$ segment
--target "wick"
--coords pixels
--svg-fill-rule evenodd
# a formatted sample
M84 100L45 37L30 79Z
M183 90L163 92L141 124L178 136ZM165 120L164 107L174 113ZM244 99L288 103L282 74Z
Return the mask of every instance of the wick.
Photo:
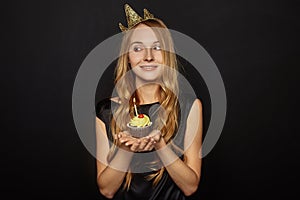
M135 102L136 104L135 96L133 99L134 107L136 115L137 117L138 115L137 109L136 106Z

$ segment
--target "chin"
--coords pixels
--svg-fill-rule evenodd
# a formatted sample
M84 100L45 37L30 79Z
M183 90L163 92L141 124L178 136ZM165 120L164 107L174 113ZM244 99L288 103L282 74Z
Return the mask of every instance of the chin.
M151 73L147 72L142 72L140 73L136 73L136 79L138 79L143 82L158 82L156 81L160 80L161 76L161 74L157 72L151 72L153 73L149 72Z
M155 82L159 82L160 79L157 77L153 78L155 77L145 77L143 78L139 77L139 79L143 82L150 82L148 83Z
M146 75L145 74L142 76L138 76L137 74L136 79L139 79L139 82L150 82L148 83L153 82L160 82L160 76Z

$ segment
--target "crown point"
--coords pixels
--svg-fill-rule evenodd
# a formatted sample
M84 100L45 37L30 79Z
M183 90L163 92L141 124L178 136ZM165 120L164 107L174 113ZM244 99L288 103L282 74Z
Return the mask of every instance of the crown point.
M154 15L150 13L147 9L143 9L144 13L144 17L145 19L154 18Z
M121 30L123 32L130 29L135 26L141 22L146 20L149 19L155 19L153 14L152 14L146 9L142 10L144 11L144 18L143 18L136 13L128 3L124 4L124 8L126 16L127 22L128 27L123 26L120 22L119 25L119 27Z
M126 10L130 8L131 8L128 4L124 4L124 9Z
M119 27L122 32L126 31L128 29L120 23L119 22Z

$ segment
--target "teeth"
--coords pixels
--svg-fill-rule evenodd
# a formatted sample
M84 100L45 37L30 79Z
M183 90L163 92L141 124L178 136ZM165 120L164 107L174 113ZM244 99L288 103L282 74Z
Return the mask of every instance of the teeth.
M141 66L141 68L148 70L158 67L156 66Z

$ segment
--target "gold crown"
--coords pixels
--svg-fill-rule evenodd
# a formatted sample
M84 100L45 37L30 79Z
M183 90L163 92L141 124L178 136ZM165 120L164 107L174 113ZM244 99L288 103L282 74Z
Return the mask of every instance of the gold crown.
M143 18L136 13L128 4L125 4L124 6L127 22L128 27L127 28L120 23L119 22L119 27L121 30L123 32L128 30L140 23L144 21L146 21L150 19L156 20L158 19L153 17L155 16L152 14L146 9L142 10L144 11L144 18Z

